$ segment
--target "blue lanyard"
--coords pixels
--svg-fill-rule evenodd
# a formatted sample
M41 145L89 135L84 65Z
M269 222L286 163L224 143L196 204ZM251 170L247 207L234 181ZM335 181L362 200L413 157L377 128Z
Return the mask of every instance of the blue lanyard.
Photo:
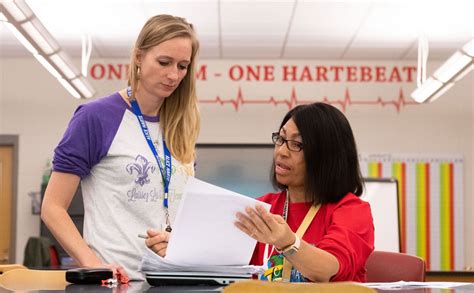
M168 209L168 198L169 186L171 178L172 164L172 158L169 150L166 145L164 138L163 141L163 148L164 152L165 166L162 165L160 158L150 136L150 134L142 113L137 102L135 98L132 97L132 91L130 87L127 87L127 92L134 113L137 117L141 128L147 142L159 166L161 175L163 181L164 189L164 198L163 203L165 208Z

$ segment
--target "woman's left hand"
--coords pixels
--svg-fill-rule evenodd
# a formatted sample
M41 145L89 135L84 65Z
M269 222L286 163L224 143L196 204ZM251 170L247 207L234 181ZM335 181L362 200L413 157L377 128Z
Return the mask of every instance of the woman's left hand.
M237 228L258 241L263 243L267 243L272 245L279 249L285 248L291 245L295 242L295 237L293 232L284 219L279 215L271 214L262 207L257 205L256 209L249 207L246 208L246 214L238 212L236 216L238 220L235 224Z

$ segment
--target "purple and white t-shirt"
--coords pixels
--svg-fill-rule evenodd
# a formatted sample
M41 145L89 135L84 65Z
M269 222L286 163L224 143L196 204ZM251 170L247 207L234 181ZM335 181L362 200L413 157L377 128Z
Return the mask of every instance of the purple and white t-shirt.
M145 139L136 116L118 92L111 95L80 106L76 111L61 141L55 150L53 165L53 171L75 174L81 177L81 183L85 214L83 235L86 242L105 263L116 263L124 267L131 279L144 279L138 270L141 259L146 246L143 239L137 237L137 234L146 234L146 230L150 228L160 229L165 222L165 211L163 207L163 185L159 167ZM172 174L169 190L169 208L171 223L173 223L188 176L194 176L193 162L184 165L173 157L172 164ZM155 146L163 163L163 144L158 117L144 116Z

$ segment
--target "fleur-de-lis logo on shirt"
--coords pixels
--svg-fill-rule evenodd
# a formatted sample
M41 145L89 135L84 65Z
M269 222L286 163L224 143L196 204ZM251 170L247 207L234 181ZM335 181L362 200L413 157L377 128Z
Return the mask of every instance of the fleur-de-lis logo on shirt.
M135 159L135 163L131 163L126 166L126 171L131 175L136 171L138 175L134 182L142 186L150 182L150 180L148 177L148 172L149 172L153 173L154 172L156 168L144 157L140 155L138 155Z

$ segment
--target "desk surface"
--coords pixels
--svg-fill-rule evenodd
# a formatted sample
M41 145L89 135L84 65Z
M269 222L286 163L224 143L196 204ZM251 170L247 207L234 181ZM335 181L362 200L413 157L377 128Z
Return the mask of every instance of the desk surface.
M427 271L426 274L426 281L440 281L461 282L474 282L474 271Z
M429 288L419 288L407 289L409 288L397 290L392 289L388 290L383 290L377 289L377 292L382 292L387 293L385 292L400 293L459 293L470 292L474 292L474 283L471 283L471 284L463 286L456 287L452 289Z
M162 293L171 292L220 292L224 288L220 286L171 286L151 287L147 282L131 282L128 284L110 288L97 285L85 285L71 284L67 286L63 292L115 292L125 293L128 292L158 292ZM465 286L460 286L453 289L425 288L420 288L396 290L377 290L378 292L421 293L448 293L474 292L474 283L470 284ZM35 289L34 292L53 292L47 290ZM0 287L0 293L11 292ZM53 291L57 293L62 291Z

